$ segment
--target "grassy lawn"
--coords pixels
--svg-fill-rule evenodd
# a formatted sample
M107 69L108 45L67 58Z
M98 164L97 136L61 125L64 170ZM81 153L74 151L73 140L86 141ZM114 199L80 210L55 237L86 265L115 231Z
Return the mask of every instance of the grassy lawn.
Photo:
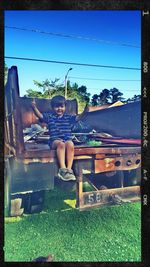
M5 262L11 262L16 261L22 262L26 261L28 262L37 257L42 256L46 256L49 254L54 254L55 261L60 262L84 261L107 262L113 261L116 262L120 261L125 262L141 261L141 207L140 203L135 203L115 206L111 206L99 209L93 209L89 211L84 211L80 212L74 208L75 206L75 192L63 192L59 187L59 189L46 193L46 198L44 210L40 214L24 215L22 216L12 222L5 222Z

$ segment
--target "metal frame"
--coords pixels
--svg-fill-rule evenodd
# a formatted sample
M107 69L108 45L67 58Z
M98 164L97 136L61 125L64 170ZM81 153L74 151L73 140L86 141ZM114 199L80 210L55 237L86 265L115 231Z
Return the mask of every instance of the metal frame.
M89 147L81 146L75 147L74 168L77 179L76 183L77 185L76 193L77 199L77 207L81 210L89 208L112 204L116 204L114 200L115 195L117 195L123 199L127 199L130 201L136 201L140 200L140 186L123 187L123 170L132 170L140 167L141 161L141 149L139 145L135 146L112 146L112 143L98 147ZM8 77L8 81L6 85L5 92L5 150L8 155L14 155L18 161L19 160L25 164L28 164L34 162L52 162L55 166L55 170L57 173L58 166L56 156L56 152L52 150L50 151L48 146L43 144L44 145L24 143L23 134L23 123L21 113L21 105L23 105L23 100L19 96L19 90L17 70L17 67L13 67L9 70ZM95 190L90 192L83 192L84 169L91 173L101 173L120 170L122 171L122 175L120 177L120 188L109 189L105 190L99 190L95 188Z

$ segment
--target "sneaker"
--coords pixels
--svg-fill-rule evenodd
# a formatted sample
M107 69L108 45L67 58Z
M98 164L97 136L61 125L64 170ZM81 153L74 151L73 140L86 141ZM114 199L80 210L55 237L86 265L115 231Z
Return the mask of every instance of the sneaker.
M70 180L76 180L76 178L74 174L72 169L67 169L67 176L70 177Z
M60 168L58 173L58 177L64 181L75 180L77 179L75 177L72 170L65 168Z

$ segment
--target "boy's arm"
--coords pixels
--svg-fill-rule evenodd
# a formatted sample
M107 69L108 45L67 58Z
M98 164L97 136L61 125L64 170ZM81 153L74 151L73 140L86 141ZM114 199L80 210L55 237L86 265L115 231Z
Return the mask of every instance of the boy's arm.
M39 119L43 119L43 115L42 114L38 109L36 105L36 103L34 99L31 104L32 106L32 108L35 114Z
M86 117L87 113L89 110L88 104L87 104L84 109L84 111L80 114L76 116L76 121L78 121L84 119Z

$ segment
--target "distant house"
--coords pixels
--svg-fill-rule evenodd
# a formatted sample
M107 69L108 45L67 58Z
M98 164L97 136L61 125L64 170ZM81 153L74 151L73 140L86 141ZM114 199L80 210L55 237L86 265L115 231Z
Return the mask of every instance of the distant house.
M109 105L109 108L119 106L124 105L124 103L120 101L117 101L111 105Z
M111 104L104 104L106 105L98 106L90 106L89 108L89 112L91 112L104 109L108 108Z
M89 112L91 112L104 109L113 107L118 106L124 105L125 104L120 101L116 101L115 103L111 104L107 104L100 106L90 106L89 108Z

